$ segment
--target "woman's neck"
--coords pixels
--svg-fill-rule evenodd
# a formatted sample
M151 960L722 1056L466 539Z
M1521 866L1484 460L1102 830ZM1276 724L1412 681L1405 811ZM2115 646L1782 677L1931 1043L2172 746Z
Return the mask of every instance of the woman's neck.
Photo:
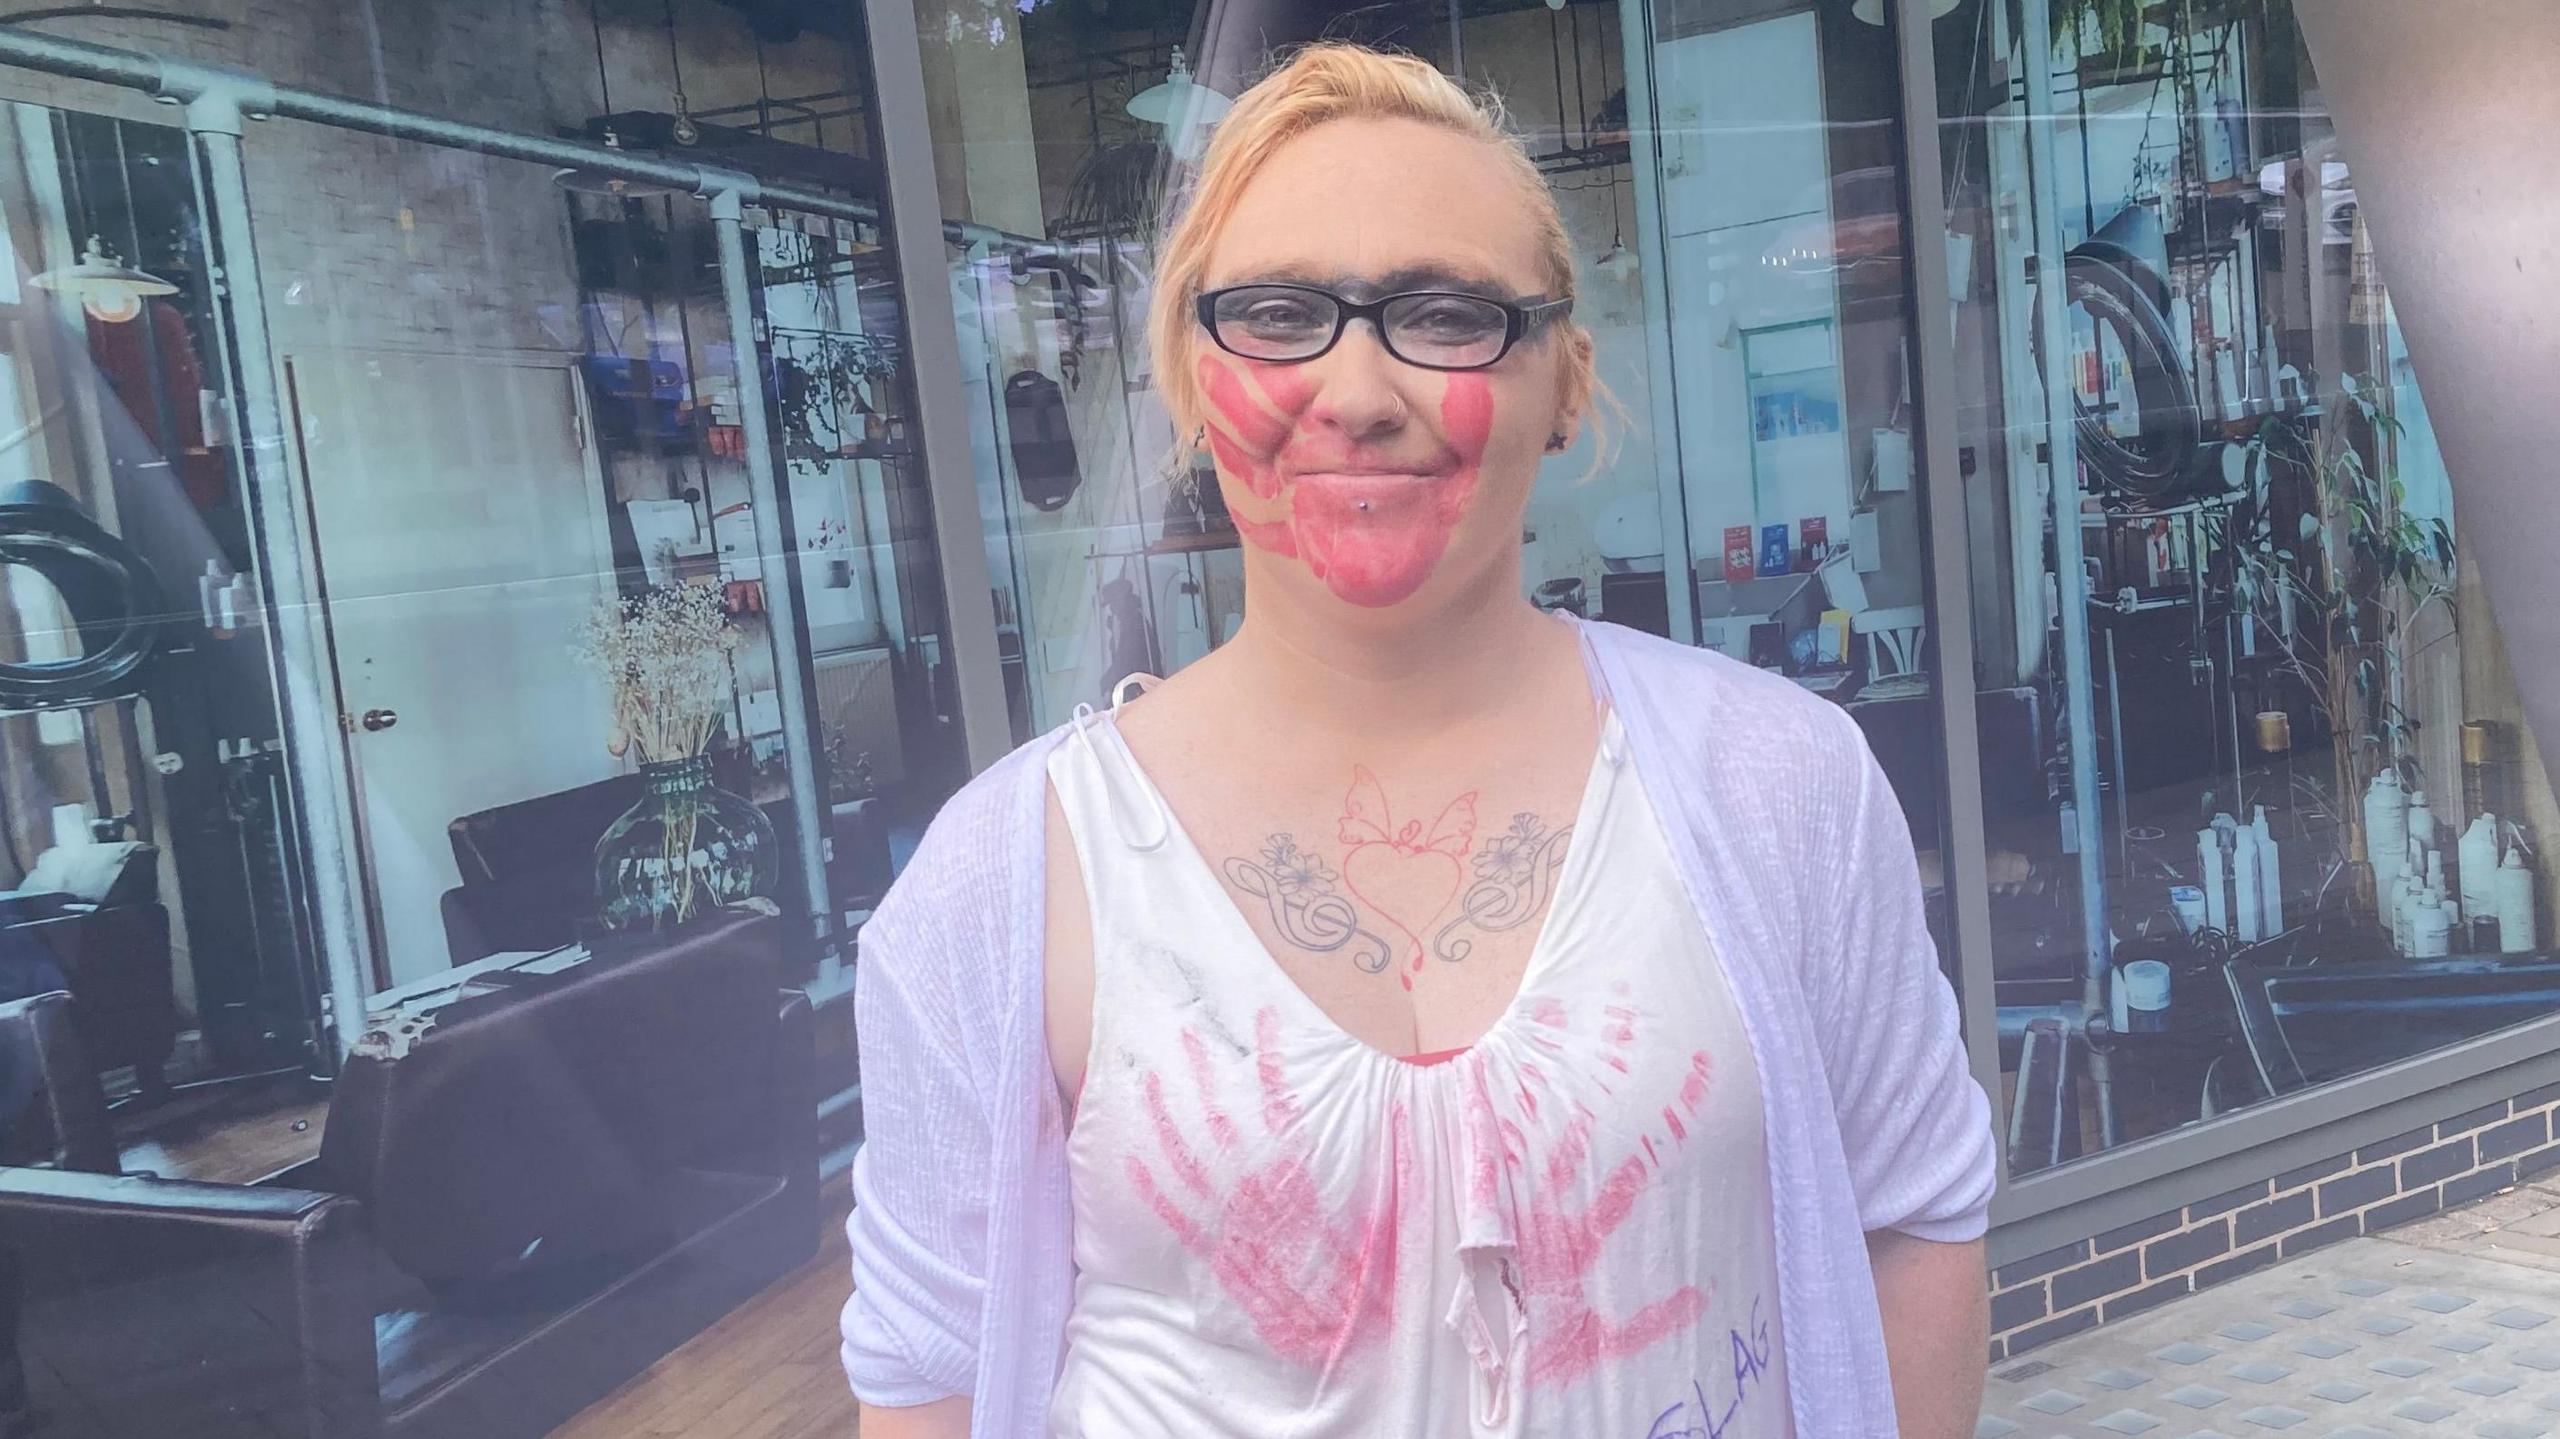
M1358 615L1348 624L1339 608L1294 605L1284 600L1248 605L1247 618L1232 641L1219 650L1231 699L1259 716L1288 723L1303 733L1342 733L1393 749L1400 738L1435 736L1517 705L1576 643L1568 629L1521 598L1515 580L1498 588L1483 586L1427 607L1416 602Z

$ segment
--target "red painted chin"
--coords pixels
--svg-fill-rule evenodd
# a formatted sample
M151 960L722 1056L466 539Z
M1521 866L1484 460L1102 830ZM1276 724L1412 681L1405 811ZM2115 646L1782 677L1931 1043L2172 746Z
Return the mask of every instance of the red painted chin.
M1371 608L1392 605L1411 597L1426 582L1444 554L1475 487L1476 471L1470 467L1451 473L1424 475L1301 474L1292 484L1292 513L1300 557L1333 594L1349 603Z

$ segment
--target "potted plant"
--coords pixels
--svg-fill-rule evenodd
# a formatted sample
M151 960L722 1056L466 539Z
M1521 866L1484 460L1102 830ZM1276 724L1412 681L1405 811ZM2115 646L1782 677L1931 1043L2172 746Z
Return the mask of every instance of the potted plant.
M879 796L869 751L854 751L842 724L829 724L825 743L830 811L831 863L839 898L853 907L867 907L885 890L890 878L891 861L885 808Z
M778 888L778 841L770 822L754 804L712 784L708 751L731 705L730 657L739 640L714 584L675 583L604 604L585 622L574 654L606 680L613 711L608 750L637 760L645 792L597 841L595 869L599 924L608 931L656 931L680 926L713 910L763 901L769 905Z
M2405 489L2386 458L2402 430L2384 389L2371 379L2343 375L2328 413L2306 424L2285 416L2270 417L2245 445L2245 487L2228 518L2235 563L2235 604L2276 646L2279 670L2297 681L2313 717L2327 730L2331 751L2328 804L2345 839L2343 859L2366 857L2360 794L2385 767L2397 769L2405 786L2424 782L2410 749L2417 722L2396 699L2404 635L2424 608L2452 601L2456 559L2455 537L2442 517L2414 518L2405 511Z

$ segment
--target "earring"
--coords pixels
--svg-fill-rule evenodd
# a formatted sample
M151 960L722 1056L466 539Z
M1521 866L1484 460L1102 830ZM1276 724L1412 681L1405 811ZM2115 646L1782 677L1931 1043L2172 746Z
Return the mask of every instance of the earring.
M1547 453L1559 453L1566 449L1570 442L1567 436L1561 432L1551 433L1546 443L1545 449Z

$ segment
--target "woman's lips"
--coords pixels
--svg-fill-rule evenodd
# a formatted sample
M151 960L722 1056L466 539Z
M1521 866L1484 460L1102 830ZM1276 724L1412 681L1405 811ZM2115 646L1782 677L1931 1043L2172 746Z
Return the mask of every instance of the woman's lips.
M1313 468L1283 472L1282 484L1297 491L1301 499L1314 498L1323 503L1351 504L1364 498L1376 505L1414 502L1456 477L1448 468L1373 468Z
M1473 471L1375 470L1304 471L1291 477L1291 509L1300 553L1310 569L1342 599L1368 607L1397 603L1418 589L1446 548L1472 489Z

